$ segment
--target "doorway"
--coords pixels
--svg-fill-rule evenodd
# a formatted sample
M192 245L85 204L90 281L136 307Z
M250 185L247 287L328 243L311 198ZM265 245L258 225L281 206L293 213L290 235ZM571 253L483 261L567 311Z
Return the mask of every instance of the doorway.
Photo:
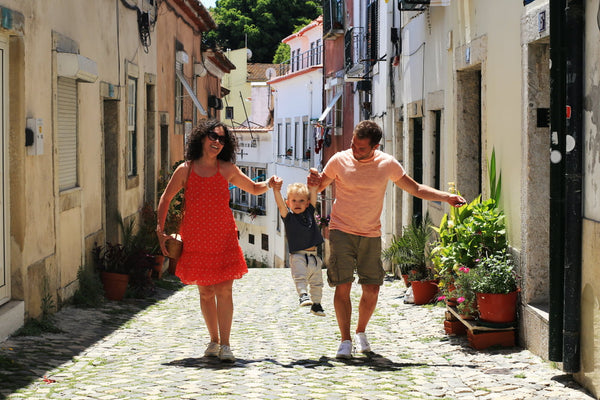
M412 155L412 177L416 182L421 183L423 182L423 124L422 117L411 119L412 125L413 142ZM412 220L419 223L422 221L423 205L422 199L415 197L413 199L412 216Z
M9 235L8 218L8 186L9 182L8 167L8 139L6 126L7 122L6 106L5 102L6 62L6 43L0 39L0 142L0 305L10 301L10 273L8 251L8 239Z
M481 98L482 87L481 82L481 70L476 68L465 70L457 71L457 100L457 117L457 155L456 159L461 166L457 170L456 188L469 202L482 193L481 179L482 175L482 157L481 134L482 129L481 116L481 109L482 105Z
M105 168L104 172L105 220L105 241L113 243L118 243L119 237L118 212L118 161L119 157L118 148L119 138L118 134L119 118L118 108L119 102L112 100L104 100L103 105L104 145L104 160Z

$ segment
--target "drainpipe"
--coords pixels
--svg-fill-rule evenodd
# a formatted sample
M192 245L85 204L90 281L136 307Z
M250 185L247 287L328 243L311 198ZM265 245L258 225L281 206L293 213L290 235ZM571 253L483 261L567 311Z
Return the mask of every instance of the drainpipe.
M566 32L566 43L568 43L566 58L566 101L568 109L566 124L565 183L566 205L565 203L564 298L563 334L563 371L571 373L579 372L580 366L580 324L582 244L582 223L583 133L583 85L584 78L583 74L585 27L585 7L584 0L568 0L566 10L566 24L569 28Z
M549 4L550 16L550 57L551 61L550 80L551 154L550 173L550 219L549 246L551 250L549 256L549 327L548 350L549 360L558 362L562 361L563 335L563 274L564 256L563 252L564 240L564 174L565 132L565 120L564 116L566 105L565 96L566 79L565 71L566 63L565 34L565 10L566 0L550 0Z

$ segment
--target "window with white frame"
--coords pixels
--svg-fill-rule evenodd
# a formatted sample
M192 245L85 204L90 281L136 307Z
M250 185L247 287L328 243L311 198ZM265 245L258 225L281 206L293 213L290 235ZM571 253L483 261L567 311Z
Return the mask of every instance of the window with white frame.
M290 152L294 153L293 152L293 144L291 128L291 124L290 122L286 122L285 127L285 133L286 151L285 155L291 156Z
M253 176L254 180L258 182L262 182L266 180L266 169L264 168L253 168ZM266 194L262 194L257 196L253 196L254 198L254 205L259 208L263 210L265 210L266 206Z
M238 193L238 203L241 205L248 205L248 193L240 188L235 188ZM248 176L248 167L242 166L241 165L240 169L244 174Z
M343 96L340 96L335 104L333 112L332 111L334 121L333 122L333 126L337 128L341 128L342 127L343 117Z
M302 132L302 141L303 145L302 147L303 151L302 158L306 160L311 158L310 157L311 153L310 143L309 130L309 126L308 121L303 121Z
M286 151L285 144L285 139L282 123L278 123L277 126L278 149L278 155L285 155L285 149Z
M317 39L316 44L316 64L321 64L321 56L322 52L321 43L321 39Z
M300 122L296 121L294 124L294 144L295 142L294 155L293 153L294 158L302 158L303 146L302 142L302 138L300 128Z
M136 122L137 118L137 80L132 77L128 77L127 88L127 172L128 176L133 176L137 175L137 126Z

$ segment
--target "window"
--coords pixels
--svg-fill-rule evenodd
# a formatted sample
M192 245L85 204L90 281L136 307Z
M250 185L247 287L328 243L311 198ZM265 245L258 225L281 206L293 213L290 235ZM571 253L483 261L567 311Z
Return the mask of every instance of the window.
M137 127L136 123L137 115L136 111L137 103L137 79L128 76L127 105L127 170L128 176L133 176L137 175L137 133L136 131Z
M373 66L378 58L378 19L379 15L378 4L378 0L371 0L368 6L368 29L367 34L368 56L370 59L370 64Z
M316 61L315 63L316 57L315 59L316 54L315 47L315 42L311 42L310 45L310 66L315 65Z
M256 200L254 200L256 207L260 208L265 211L266 203L266 194L260 194L262 195L254 196ZM254 171L254 178L255 176L257 182L261 182L265 181L266 175L266 170L263 168L255 168Z
M303 151L302 144L302 138L300 128L300 123L295 121L294 126L294 140L295 146L294 157L292 158L302 158L302 154L301 152Z
M268 235L266 234L261 234L261 246L262 250L268 251L269 250Z
M176 77L175 80L175 123L183 123L183 100L184 96L183 92L184 88L183 89L183 84L180 79ZM176 62L176 70L182 72L183 72L183 66L181 62Z
M437 189L441 191L441 184L440 180L441 170L440 150L441 144L441 110L433 110L434 116L434 129L433 133L434 151L433 157L434 161L433 166L433 175L432 186Z
M248 237L248 241L250 244L254 244L255 242L255 236L253 234L249 234Z
M234 119L234 108L231 106L226 106L225 109L225 118L228 119Z
M317 39L316 44L316 64L321 64L321 56L322 52L321 43L321 39Z
M280 155L284 155L285 153L285 139L281 123L278 123L277 126L278 149L278 154Z
M343 115L342 100L342 96L340 96L336 102L335 105L333 115L333 126L340 128L342 127Z
M59 77L57 89L57 114L58 160L59 190L66 190L77 186L78 164L78 154L77 149L78 145L77 124L77 83L74 79Z
M243 205L247 205L248 203L248 193L240 188L236 188L237 193L238 191L238 196L239 204ZM249 176L248 171L248 167L243 167L244 166L240 167L240 169L244 174Z
M291 151L293 152L293 144L291 128L291 124L290 122L286 122L285 127L285 136L286 148L286 152L285 154L290 156L292 155L288 153Z
M310 143L309 132L309 126L308 121L303 121L303 125L302 130L303 156L302 158L306 160L310 159L311 153Z

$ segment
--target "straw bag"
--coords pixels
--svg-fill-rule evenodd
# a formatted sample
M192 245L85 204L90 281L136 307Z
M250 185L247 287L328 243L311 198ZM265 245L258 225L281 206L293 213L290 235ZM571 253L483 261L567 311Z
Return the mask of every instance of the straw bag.
M174 233L166 240L165 245L170 258L177 262L181 255L183 250L183 242L180 235L178 233ZM182 197L182 222L185 215L185 192L189 178L192 167L191 162L188 161L188 171L186 180L184 186L184 191Z
M180 235L176 234L172 234L166 241L165 245L170 258L176 261L180 258L183 248L183 242L181 239Z

